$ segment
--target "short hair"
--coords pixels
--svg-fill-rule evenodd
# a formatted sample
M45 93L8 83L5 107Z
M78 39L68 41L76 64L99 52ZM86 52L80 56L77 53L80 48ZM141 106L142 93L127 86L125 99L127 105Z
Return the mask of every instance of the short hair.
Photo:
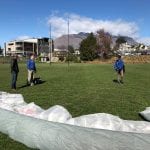
M18 58L18 55L15 53L11 55L13 59L14 58Z
M120 59L121 57L121 55L116 56Z

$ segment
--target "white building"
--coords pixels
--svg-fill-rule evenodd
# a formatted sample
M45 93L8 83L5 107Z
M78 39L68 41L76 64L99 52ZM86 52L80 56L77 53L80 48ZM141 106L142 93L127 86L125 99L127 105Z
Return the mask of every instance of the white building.
M127 52L135 51L136 50L134 46L131 45L126 42L127 43L124 43L120 44L119 50L122 51L129 51Z
M44 52L48 53L49 51L49 38L31 38L27 39L21 40L16 40L5 43L5 55L10 55L15 53L21 55L28 55L32 53L36 54L37 55L38 55L43 52Z

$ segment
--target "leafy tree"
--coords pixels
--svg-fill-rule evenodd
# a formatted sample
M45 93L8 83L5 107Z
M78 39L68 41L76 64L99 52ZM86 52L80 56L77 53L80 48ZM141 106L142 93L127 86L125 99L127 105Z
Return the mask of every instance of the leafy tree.
M126 43L127 41L126 42L125 37L121 36L119 36L116 41L115 47L114 48L115 50L119 49L119 47L122 43Z
M92 34L94 33L90 33L87 38L82 41L80 45L79 52L80 50L80 56L81 60L88 60L86 61L90 60L91 61L95 59L96 57L96 50L97 44L96 37Z
M1 55L3 51L2 50L1 45L0 47L0 53Z
M113 52L117 51L119 49L120 45L127 42L125 38L126 37L120 36L119 36L115 42L115 46L113 48Z
M70 61L71 62L79 63L80 61L79 57L71 53L66 57L66 62Z
M69 44L68 49L70 53L74 53L74 49L72 45L70 45Z
M98 46L97 51L98 55L103 56L101 57L106 58L109 53L111 50L112 36L107 32L106 32L102 29L101 29L97 31L97 42Z
M126 43L125 37L121 36L119 36L116 41L117 45L118 44Z

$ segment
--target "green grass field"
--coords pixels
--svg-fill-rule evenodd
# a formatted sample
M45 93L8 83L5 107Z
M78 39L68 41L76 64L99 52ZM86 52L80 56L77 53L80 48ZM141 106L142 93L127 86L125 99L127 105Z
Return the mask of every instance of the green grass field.
M36 76L40 76L44 83L31 87L25 87L27 75L27 72L25 64L19 64L20 71L19 73L17 85L18 88L16 93L22 93L26 102L33 102L43 108L46 109L54 105L61 105L65 107L72 115L74 117L87 114L98 113L109 113L118 116L123 119L134 120L142 120L138 114L139 112L144 110L146 107L150 106L150 68L150 64L130 64L126 65L125 83L123 84L114 83L112 79L116 79L116 74L113 69L112 65L88 64L69 64L69 68L67 64L52 64L51 66L48 64L42 64L38 63L37 66L37 72ZM10 88L10 69L8 64L0 64L0 91L3 91L13 93ZM21 144L13 141L7 135L0 134L0 150L11 150L28 150L28 148Z

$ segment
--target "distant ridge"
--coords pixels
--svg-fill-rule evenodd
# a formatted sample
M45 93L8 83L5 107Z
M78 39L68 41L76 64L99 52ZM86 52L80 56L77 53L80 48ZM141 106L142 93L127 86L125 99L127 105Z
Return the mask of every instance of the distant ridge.
M87 37L89 33L79 32L81 33L75 34L69 34L69 45L73 46L75 48L73 49L78 49L81 42L81 41ZM59 48L57 49L66 48L68 47L68 35L62 35L62 36L55 39L54 42L54 46L56 49Z
M89 34L90 33L81 32L77 34L69 34L69 45L73 46L75 50L76 49L79 49L80 44L82 40L86 38ZM54 40L54 47L57 49L67 49L68 45L68 35L63 35L59 37ZM127 43L131 45L136 45L138 44L133 38L125 36L120 36L125 38L124 39L128 42ZM112 36L113 45L114 43L115 45L115 42L119 36Z

